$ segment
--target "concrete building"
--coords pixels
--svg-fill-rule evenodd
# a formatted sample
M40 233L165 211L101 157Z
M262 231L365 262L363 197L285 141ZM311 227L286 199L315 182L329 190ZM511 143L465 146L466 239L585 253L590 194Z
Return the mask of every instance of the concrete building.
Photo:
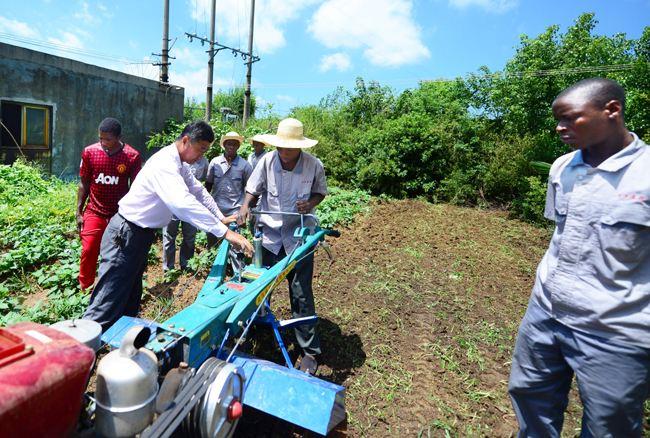
M183 119L184 90L180 87L163 85L155 81L0 42L0 163L9 164L23 154L29 159L42 162L52 174L68 179L77 176L81 152L84 146L97 141L97 126L104 117L114 117L122 122L123 140L144 153L146 139L150 134L163 128L166 120L172 118L179 120Z

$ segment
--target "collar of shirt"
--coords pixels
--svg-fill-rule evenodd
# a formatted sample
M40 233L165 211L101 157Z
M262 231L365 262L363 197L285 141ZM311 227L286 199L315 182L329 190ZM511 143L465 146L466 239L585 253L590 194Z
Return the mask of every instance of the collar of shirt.
M643 151L646 146L643 142L641 142L635 133L631 133L633 137L633 141L627 146L601 163L597 168L597 169L608 172L616 172L633 162ZM574 167L584 165L586 164L583 159L582 151L579 149L568 164L569 167Z
M123 150L125 146L125 144L124 142L120 142L120 146L113 151L110 151L106 148L100 143L100 146L105 153L109 156L113 156L117 154Z
M177 148L175 143L173 143L162 150L166 151L165 152L171 156L174 162L177 166L179 170L183 167L183 163L181 160L180 155Z
M303 158L304 154L301 150L298 160L295 166L292 170L285 170L282 165L279 155L275 150L272 159L275 158L273 165L275 171L279 173L284 172L292 172L301 173L303 164Z
M219 156L218 156L216 160L219 165L224 169L224 174L227 169L228 169L232 167L236 167L239 163L240 156L238 155L237 154L230 164L228 162L224 155L223 154Z

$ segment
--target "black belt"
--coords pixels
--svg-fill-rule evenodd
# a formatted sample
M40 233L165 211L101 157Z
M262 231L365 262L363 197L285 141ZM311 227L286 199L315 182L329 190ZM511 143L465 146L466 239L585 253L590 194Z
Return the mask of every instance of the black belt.
M125 217L118 212L117 215L121 218L131 227L141 231L154 231L154 229L152 228L142 227L125 218Z

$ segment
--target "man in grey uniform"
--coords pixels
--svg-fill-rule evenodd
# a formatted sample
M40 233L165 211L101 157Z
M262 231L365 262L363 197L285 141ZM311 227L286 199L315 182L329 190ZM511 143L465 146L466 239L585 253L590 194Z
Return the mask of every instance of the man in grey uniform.
M220 144L225 153L213 159L209 165L206 180L206 188L211 194L220 210L226 217L237 214L243 202L246 184L252 172L252 166L237 153L243 139L237 132L231 131L221 137ZM231 248L230 258L233 269L238 272L243 268L244 262L236 251ZM208 247L214 246L218 240L215 236L208 234Z
M266 154L254 170L246 187L246 196L240 211L238 220L240 224L245 222L249 214L249 206L261 197L260 207L262 211L296 212L306 214L313 213L316 206L323 200L327 193L326 179L323 166L319 159L301 150L315 146L317 141L303 137L303 126L301 122L292 118L281 120L276 135L263 135L262 139L267 144L276 146L277 150ZM300 226L300 216L262 215L259 220L263 233L263 264L269 266L273 265L292 252L299 242L294 236L295 229ZM297 263L293 271L287 276L289 287L292 313L295 318L315 315L315 310L312 286L313 266L313 252ZM295 333L297 340L304 353L299 366L301 370L313 374L317 367L316 355L321 353L320 342L314 324L296 326Z
M187 222L184 222L173 216L168 225L163 228L163 237L162 241L163 245L163 271L174 269L175 262L176 240L178 233L180 227L182 231L182 240L179 252L179 264L181 270L186 270L189 259L193 257L195 249L195 240L197 228ZM198 161L189 165L191 172L196 179L201 182L205 181L209 162L205 157L201 157Z
M560 437L571 382L575 373L584 410L581 437L641 437L643 430L643 406L650 389L650 177L650 147L627 129L624 122L625 92L618 83L607 79L593 78L578 82L561 93L551 105L557 123L556 130L562 141L578 150L557 158L550 170L545 216L557 224L548 249L538 268L528 308L520 327L513 356L509 390L520 427L519 436Z
M252 136L251 141L253 148L253 152L248 156L247 160L250 165L254 169L261 159L265 156L267 152L265 149L265 143L261 141L262 137L259 133L258 135Z

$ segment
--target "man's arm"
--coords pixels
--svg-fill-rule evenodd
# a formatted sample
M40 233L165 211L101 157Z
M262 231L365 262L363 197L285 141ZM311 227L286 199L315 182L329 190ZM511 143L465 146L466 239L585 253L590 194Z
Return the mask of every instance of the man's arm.
M90 181L81 179L78 186L77 197L77 203L76 216L77 228L78 232L81 232L83 225L83 213L85 205L89 195L90 187Z
M259 197L250 193L246 192L244 201L239 211L237 219L237 224L241 226L247 222L250 208L250 205L256 205Z

